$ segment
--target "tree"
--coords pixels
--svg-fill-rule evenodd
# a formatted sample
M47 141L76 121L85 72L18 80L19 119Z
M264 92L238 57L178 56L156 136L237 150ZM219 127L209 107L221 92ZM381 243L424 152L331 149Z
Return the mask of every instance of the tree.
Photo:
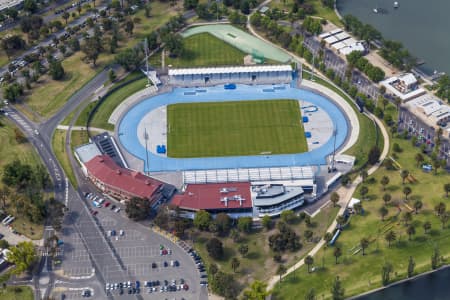
M165 49L169 51L171 57L177 57L181 55L183 51L184 47L183 41L182 37L178 34L170 34L165 37L164 41L166 45Z
M20 84L16 82L13 83L8 85L6 85L3 89L3 94L4 98L8 100L13 103L16 102L19 97L19 96L23 95L23 86Z
M146 219L149 215L151 210L151 207L148 200L136 197L132 197L126 204L126 208L125 210L128 217L129 218L135 221L138 221Z
M250 233L252 229L252 218L250 217L242 217L238 219L237 227L239 231L247 233Z
M409 278L411 278L414 274L415 262L412 256L410 256L408 261L407 276Z
M217 271L210 281L210 286L212 291L217 294L224 297L226 299L236 299L239 292L237 283L233 275L225 273L221 271Z
M351 180L348 174L344 174L341 178L341 183L343 186L347 186L350 182Z
M108 73L108 75L110 82L114 82L115 81L117 77L113 69L110 69Z
M2 39L1 40L1 47L5 52L9 59L17 50L21 50L25 49L26 44L25 42L20 36L16 35L8 35Z
M364 200L366 195L368 194L369 190L367 186L363 185L360 189L360 194L363 200Z
M21 242L14 246L9 248L10 252L6 256L7 261L11 262L11 263L15 264L15 268L12 272L15 274L20 274L27 271L31 271L37 261L36 249L32 242Z
M215 238L210 238L206 244L206 248L209 255L211 257L215 259L220 259L222 258L224 253L223 250L223 245L221 241L219 239Z
M329 245L329 243L332 239L333 236L331 232L326 232L324 236L324 239L326 243L326 245Z
M409 186L405 186L403 189L403 194L405 195L405 199L407 202L408 198L408 195L411 194L412 190Z
M391 243L395 241L397 237L395 232L391 230L392 231L390 231L385 235L385 239L388 243L388 246L390 249Z
M370 150L368 154L368 162L370 165L374 165L377 163L378 163L381 153L381 152L378 146L374 145Z
M335 247L337 248L334 248L333 254L335 257L335 264L338 264L338 258L342 255L342 251L340 247Z
M419 167L422 162L423 164L424 159L424 155L423 157L422 153L417 153L415 156L416 164L417 162L417 167Z
M387 262L383 265L382 270L382 281L383 285L387 285L389 283L390 279L390 275L393 271L393 267L391 263Z
M440 252L438 248L436 247L435 246L434 251L431 257L431 266L433 270L438 268L440 263Z
M83 47L82 48L83 52L85 53L86 57L87 60L92 62L94 66L96 66L96 62L100 53L101 53L102 49L103 49L101 43L96 38L92 37L93 38L87 38Z
M314 263L314 258L311 256L309 255L305 257L304 262L307 266L307 270L309 274L310 272L310 268Z
M440 220L442 225L442 229L444 229L446 224L449 220L450 216L449 213L445 212L446 213L442 213L440 216Z
M442 202L440 202L440 203L436 205L434 209L437 215L439 216L443 214L444 212L445 214L446 209L446 205Z
M306 231L305 229L304 236L307 241L311 241L311 240L313 236L313 231L307 229Z
M446 197L448 198L450 190L450 183L445 183L443 187L445 192Z
M128 33L129 36L131 36L133 32L134 26L134 22L130 19L126 21L125 26L125 32Z
M243 296L244 300L265 300L267 296L269 296L270 292L268 291L267 290L267 284L261 281L256 280L250 284L250 289L246 289L243 294Z
M201 230L206 230L208 229L212 219L210 213L204 210L199 210L196 214L193 222L194 226Z
M23 8L24 10L29 12L32 13L36 12L38 8L37 4L35 0L25 0L23 4Z
M340 198L339 194L337 192L333 192L330 197L331 202L332 202L334 207L336 207L337 203L339 202Z
M423 225L424 230L427 235L428 232L431 228L431 223L430 221L426 221Z
M248 245L246 244L241 244L238 248L239 253L243 256L241 257L245 257L249 250Z
M263 227L267 230L270 230L271 229L273 224L272 225L272 220L270 216L266 215L264 215L261 222L262 222Z
M381 220L384 221L384 219L388 214L388 210L385 206L381 206L379 210L379 213L381 217Z
M280 264L278 267L277 271L276 272L277 275L279 275L279 282L281 282L282 276L286 273L287 269L283 264Z
M68 20L70 17L69 11L68 13L67 11L63 13L62 17L65 21L66 26L68 22Z
M368 239L366 238L362 238L360 241L360 246L362 250L362 254L364 257L365 253L365 249L369 246L370 243Z
M60 80L64 78L65 72L65 71L60 61L56 60L51 60L49 67L50 76L51 75L53 80Z
M411 240L411 236L415 234L416 233L415 228L413 225L409 225L406 230L407 234L408 234L409 240Z
M364 183L368 176L368 174L366 170L364 169L360 171L360 176L363 183Z
M405 169L403 170L401 170L400 175L402 179L402 184L404 184L406 179L409 175L409 171Z
M392 197L391 196L389 193L385 193L382 198L383 198L383 200L386 206L389 202L390 202Z
M291 210L285 210L283 211L282 211L280 216L283 221L288 224L290 224L294 222L296 218L296 217L293 211Z
M419 211L423 206L423 204L421 200L417 200L414 202L414 206L415 212L417 215Z
M234 273L236 273L236 271L240 264L240 261L237 259L239 258L233 257L231 261L231 266L233 270Z
M334 300L344 300L344 295L345 291L340 280L339 276L336 276L335 280L333 282L331 290L332 298Z
M410 221L412 220L412 213L408 211L407 211L403 213L402 217L403 223L404 221L405 226L408 226Z
M346 222L346 220L344 216L342 215L338 215L336 219L337 224L342 227Z
M388 176L383 176L380 181L380 182L383 187L383 191L387 190L386 189L386 186L389 184L390 180Z
M243 0L245 1L241 1L241 4L240 9L243 14L248 15L250 12L250 5L248 0Z
M317 299L314 288L311 288L311 290L310 288L305 296L305 300L317 300Z
M127 48L116 55L115 59L116 63L120 64L123 67L128 71L132 71L138 68L143 58L142 52L140 49L136 48Z
M221 234L227 234L229 231L231 227L231 219L228 214L224 213L220 213L218 214L217 214L214 222L216 223L218 228L218 232Z

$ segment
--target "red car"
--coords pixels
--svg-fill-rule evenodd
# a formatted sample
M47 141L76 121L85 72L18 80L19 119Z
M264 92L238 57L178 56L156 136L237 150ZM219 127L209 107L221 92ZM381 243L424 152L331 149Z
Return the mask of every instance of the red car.
M94 216L96 216L98 213L98 211L93 211L92 214Z
M106 202L104 206L107 207L111 204L110 202Z

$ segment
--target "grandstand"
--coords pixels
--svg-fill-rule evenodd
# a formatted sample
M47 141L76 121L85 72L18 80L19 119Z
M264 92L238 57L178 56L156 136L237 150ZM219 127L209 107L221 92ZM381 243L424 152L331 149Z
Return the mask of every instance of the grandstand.
M292 74L293 70L291 65L254 65L250 66L215 67L207 68L191 68L169 69L168 73L169 79L169 84L176 86L192 87L193 86L210 86L229 83L252 84L273 84L290 83L292 80Z

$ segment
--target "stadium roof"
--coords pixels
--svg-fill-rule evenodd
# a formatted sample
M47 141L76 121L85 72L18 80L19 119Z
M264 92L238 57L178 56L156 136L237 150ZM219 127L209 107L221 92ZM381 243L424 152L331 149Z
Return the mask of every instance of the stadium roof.
M292 71L292 65L261 65L257 66L251 65L253 66L238 66L222 67L200 68L187 68L173 69L169 69L168 74L169 76L186 75L195 75L210 74L233 73L240 73L263 72L290 71Z
M85 164L89 174L105 184L133 196L148 199L162 186L161 182L145 175L139 172L132 171L128 169L122 168L115 163L108 155L98 155Z
M243 183L225 183L203 184L189 184L183 194L179 194L174 196L171 203L184 209L197 210L233 209L248 208L252 208L251 187L249 182Z

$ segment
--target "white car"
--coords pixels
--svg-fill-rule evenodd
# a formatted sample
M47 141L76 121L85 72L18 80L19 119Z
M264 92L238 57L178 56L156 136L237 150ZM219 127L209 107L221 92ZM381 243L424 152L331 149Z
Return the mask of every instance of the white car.
M116 213L120 212L121 208L120 210L120 207L117 207L115 210Z
M124 230L120 230L119 232L120 236L123 236L124 234ZM145 285L146 285L146 284L145 283Z

